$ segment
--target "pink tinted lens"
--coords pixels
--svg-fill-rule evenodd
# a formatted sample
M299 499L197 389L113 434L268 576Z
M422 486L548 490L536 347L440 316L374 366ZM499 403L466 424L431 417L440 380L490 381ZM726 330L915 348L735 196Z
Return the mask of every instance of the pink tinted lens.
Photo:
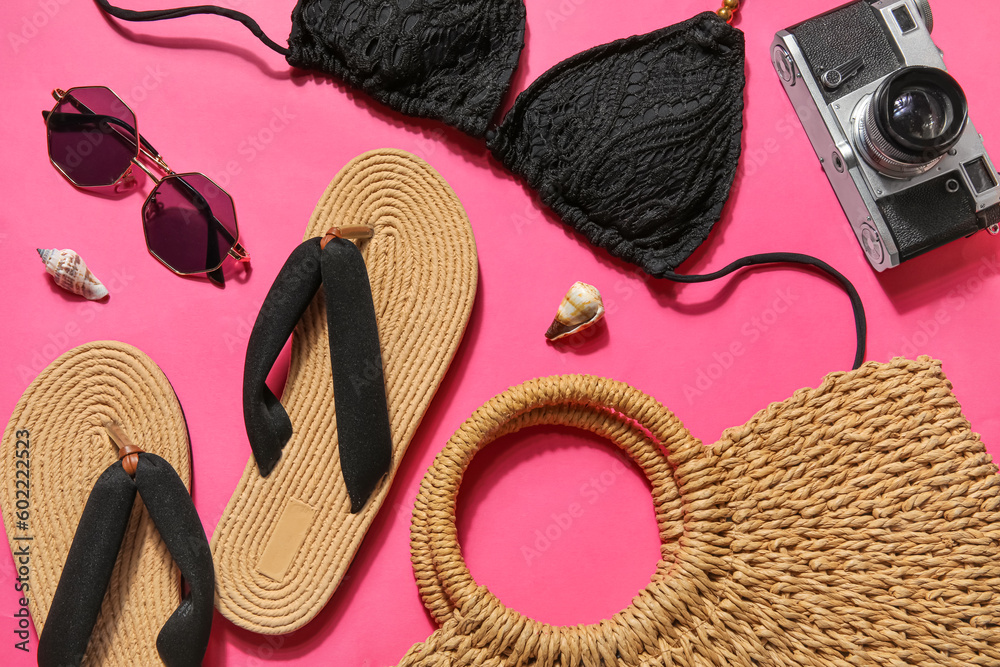
M143 208L143 225L148 246L151 252L169 267L180 273L197 273L210 271L218 268L239 237L232 198L201 173L170 175L161 181L149 196Z
M105 186L114 184L123 176L138 153L135 116L116 95L106 88L96 87L72 88L50 113L47 121L49 155L52 162L66 174L73 183L80 186Z

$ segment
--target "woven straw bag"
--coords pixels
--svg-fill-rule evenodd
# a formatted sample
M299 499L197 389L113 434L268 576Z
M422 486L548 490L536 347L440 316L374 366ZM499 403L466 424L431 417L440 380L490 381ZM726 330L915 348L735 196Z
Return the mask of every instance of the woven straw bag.
M446 667L450 665L568 667L655 666L717 666L1000 665L1000 475L976 434L972 432L937 362L924 358L867 364L854 372L830 374L817 389L805 389L757 414L744 426L727 430L715 445L704 448L663 405L626 384L596 377L566 376L537 379L505 391L478 409L450 440L422 481L412 520L412 556L420 595L440 629L405 655L399 667ZM472 458L487 443L526 426L555 423L585 429L613 441L635 461L651 483L661 541L661 557L650 583L625 610L593 626L556 627L533 621L508 608L472 579L457 541L455 510L460 481Z

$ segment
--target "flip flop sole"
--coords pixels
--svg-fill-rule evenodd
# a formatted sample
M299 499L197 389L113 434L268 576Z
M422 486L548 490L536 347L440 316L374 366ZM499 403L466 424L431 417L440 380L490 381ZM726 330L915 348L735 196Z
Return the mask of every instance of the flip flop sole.
M402 151L378 150L356 157L334 178L314 212L304 238L321 236L333 225L371 224L375 229L373 238L361 245L369 275L379 332L393 445L391 470L360 513L352 514L340 466L324 297L319 293L301 319L293 338L290 367L282 400L295 430L270 476L261 478L252 456L211 540L217 575L217 609L237 626L268 635L295 631L317 615L336 590L387 495L398 466L457 349L469 319L477 287L478 267L474 237L463 207L442 177L422 160Z
M119 458L103 424L116 421L137 446L163 457L175 468L188 489L191 483L188 432L180 404L164 374L142 351L115 341L97 341L80 346L60 356L33 381L21 397L5 429L0 450L0 468L3 472L0 500L5 528L19 574L27 586L23 589L36 630L42 632L76 528L93 485L102 472ZM181 600L181 577L142 502L137 500L83 664L117 666L161 664L155 644L158 633Z

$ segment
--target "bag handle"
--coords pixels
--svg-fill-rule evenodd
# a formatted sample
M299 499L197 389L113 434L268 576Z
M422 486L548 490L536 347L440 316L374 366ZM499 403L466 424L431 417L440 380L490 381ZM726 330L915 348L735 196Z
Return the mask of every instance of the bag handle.
M699 472L712 470L710 455L673 414L654 399L622 382L590 376L570 375L536 379L503 392L478 409L453 436L424 477L416 500L411 531L412 561L421 598L437 623L460 628L460 633L490 655L538 655L540 664L549 664L540 656L564 656L552 664L636 664L645 645L671 633L668 627L684 605L682 599L710 596L709 576L727 569L717 554L725 553L729 523L717 489L709 502L698 502ZM630 606L612 618L591 626L556 627L537 622L505 607L488 589L475 583L464 560L457 537L456 502L462 478L473 457L491 441L521 429L540 424L578 427L611 440L637 464L651 483L661 544L661 556L649 586L637 595ZM416 647L400 665L418 665L429 654ZM434 637L422 646L434 652Z

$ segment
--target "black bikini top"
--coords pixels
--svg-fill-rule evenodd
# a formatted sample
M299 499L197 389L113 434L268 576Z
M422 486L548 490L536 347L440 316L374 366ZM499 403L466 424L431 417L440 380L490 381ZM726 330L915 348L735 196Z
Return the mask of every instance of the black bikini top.
M538 192L542 200L594 244L658 277L685 283L711 281L748 266L788 262L810 266L827 274L847 291L854 311L857 339L854 369L863 363L867 323L860 297L847 278L819 259L794 253L767 253L742 258L715 272L704 276L676 274L675 269L704 241L721 214L734 179L741 148L745 52L743 34L711 11L677 24L589 49L553 66L522 92L498 126L491 124L508 89L524 43L525 10L523 0L297 0L287 49L267 37L251 17L233 10L209 5L156 11L129 11L95 0L103 10L122 20L151 21L202 13L217 14L239 21L293 66L321 71L361 88L377 100L404 114L438 119L476 137L483 136L494 156Z
M741 147L744 75L744 35L711 12L647 34L619 40L577 54L544 73L523 92L499 125L491 125L513 76L524 42L525 9L521 0L299 0L292 13L292 28L286 48L269 39L251 17L227 8L202 6L153 11L126 11L99 0L100 8L118 18L133 21L159 20L201 13L219 14L241 22L294 67L323 71L364 90L375 99L405 114L440 120L474 136L484 136L493 155L539 193L542 200L591 242L659 277L666 277L703 242L720 216L734 178Z

